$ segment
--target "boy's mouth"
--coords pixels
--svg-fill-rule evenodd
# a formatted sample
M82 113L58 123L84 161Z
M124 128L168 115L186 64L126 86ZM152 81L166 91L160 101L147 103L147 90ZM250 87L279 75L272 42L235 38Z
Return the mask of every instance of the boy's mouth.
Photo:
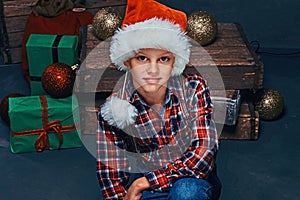
M160 78L154 78L151 77L147 78L143 78L143 81L144 79L146 83L151 84L156 84L162 79Z

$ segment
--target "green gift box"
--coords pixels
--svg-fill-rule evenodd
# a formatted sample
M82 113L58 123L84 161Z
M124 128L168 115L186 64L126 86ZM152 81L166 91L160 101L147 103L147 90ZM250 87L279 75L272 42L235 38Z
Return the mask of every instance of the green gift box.
M78 36L74 35L62 35L40 34L31 34L28 39L26 45L27 54L29 70L30 79L31 95L46 95L47 93L43 88L41 82L41 77L46 67L52 64L57 62L64 63L71 66L78 63Z
M36 152L34 151L40 152L44 150L50 150L59 149L80 147L82 146L81 137L79 126L79 105L74 95L66 98L55 99L45 95L40 96L33 96L9 98L9 110L8 112L10 120L10 148L13 153Z

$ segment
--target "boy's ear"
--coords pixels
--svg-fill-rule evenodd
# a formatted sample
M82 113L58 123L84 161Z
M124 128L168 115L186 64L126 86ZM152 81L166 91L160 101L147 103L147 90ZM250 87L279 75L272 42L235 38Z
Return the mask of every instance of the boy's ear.
M126 67L130 67L129 61L127 60L128 61L124 61L123 63Z

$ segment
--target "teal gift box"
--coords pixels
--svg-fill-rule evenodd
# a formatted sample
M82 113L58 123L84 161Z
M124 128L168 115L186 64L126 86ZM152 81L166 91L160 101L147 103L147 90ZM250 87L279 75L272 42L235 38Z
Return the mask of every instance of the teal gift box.
M30 79L31 95L47 95L46 91L42 88L41 77L46 67L52 64L57 62L64 63L71 66L77 64L79 60L78 51L78 36L72 35L62 35L40 34L31 34L27 40L26 47L28 62Z
M44 95L39 96L16 97L8 99L9 105L9 111L8 111L10 122L10 148L13 153L36 152L41 152L45 150L49 150L70 148L81 147L82 145L79 124L79 111L77 99L73 96L57 99Z

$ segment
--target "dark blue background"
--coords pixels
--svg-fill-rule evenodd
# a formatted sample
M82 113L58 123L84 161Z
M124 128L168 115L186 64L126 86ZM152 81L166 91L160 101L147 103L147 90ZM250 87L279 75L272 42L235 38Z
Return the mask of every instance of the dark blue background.
M213 15L218 22L236 22L241 23L250 41L255 40L260 41L261 45L266 48L300 48L300 37L299 39L300 29L299 23L300 17L300 0L174 0L158 0L158 1L174 8L179 9L187 13L188 15L195 11L202 10L207 11Z

